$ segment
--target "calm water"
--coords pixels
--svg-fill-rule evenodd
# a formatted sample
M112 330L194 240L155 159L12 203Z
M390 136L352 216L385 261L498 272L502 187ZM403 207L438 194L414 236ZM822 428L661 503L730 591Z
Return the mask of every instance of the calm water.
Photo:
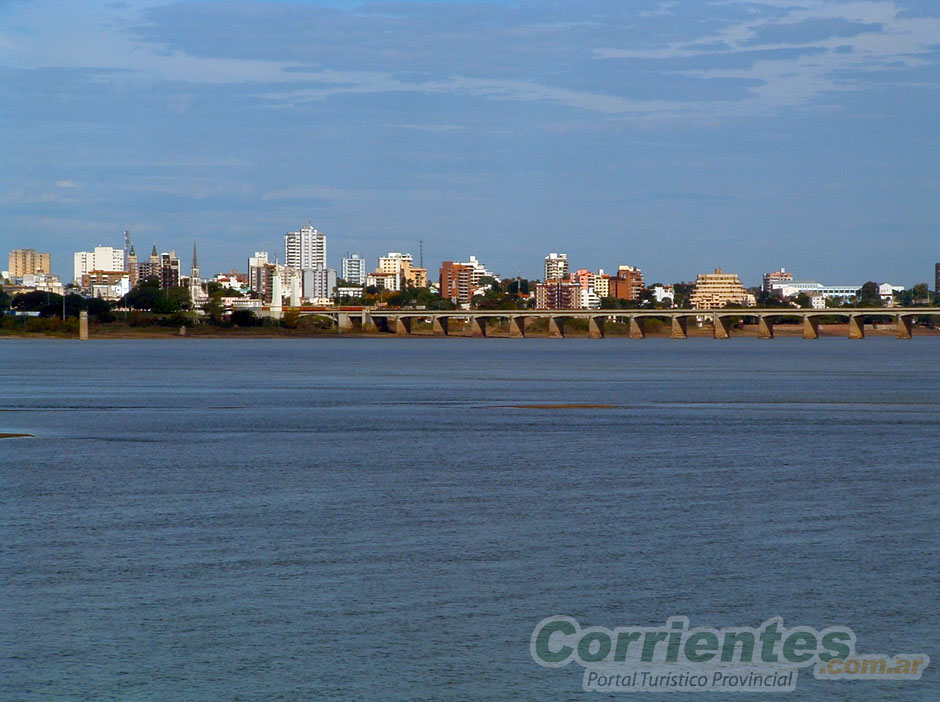
M529 657L529 638L536 622L551 614L570 614L586 625L655 625L683 613L697 626L754 626L776 614L791 624L852 626L860 653L928 652L935 661L920 682L818 682L804 669L796 692L769 699L832 700L934 700L940 698L940 479L940 340L677 340L353 339L290 340L0 341L0 431L34 433L37 438L0 440L0 544L3 602L0 631L0 698L14 700L581 699L581 668L541 669ZM613 409L531 410L508 406L541 403L601 403ZM642 693L635 699L712 700L724 695Z

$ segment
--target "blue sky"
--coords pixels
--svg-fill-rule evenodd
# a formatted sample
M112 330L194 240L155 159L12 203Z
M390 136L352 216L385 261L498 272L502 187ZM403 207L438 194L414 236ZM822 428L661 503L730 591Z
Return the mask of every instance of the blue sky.
M176 248L188 266L193 239L198 242L203 273L240 268L255 249L283 252L282 234L311 220L327 234L332 265L348 250L373 258L389 250L416 251L422 238L427 267L474 254L500 274L538 276L547 251L566 251L575 267L615 269L622 262L643 268L649 282L686 280L717 266L739 273L747 285L782 264L799 276L839 285L874 280L909 285L930 279L940 252L940 1L734 0L512 2L109 2L0 0L0 249L28 246L53 252L53 270L71 278L71 252L101 243L119 245L126 227L141 250Z

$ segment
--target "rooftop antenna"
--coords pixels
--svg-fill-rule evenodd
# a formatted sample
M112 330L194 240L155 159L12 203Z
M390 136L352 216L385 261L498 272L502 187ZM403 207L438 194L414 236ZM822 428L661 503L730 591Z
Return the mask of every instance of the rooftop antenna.
M419 240L419 266L420 268L424 268L423 252L423 240Z

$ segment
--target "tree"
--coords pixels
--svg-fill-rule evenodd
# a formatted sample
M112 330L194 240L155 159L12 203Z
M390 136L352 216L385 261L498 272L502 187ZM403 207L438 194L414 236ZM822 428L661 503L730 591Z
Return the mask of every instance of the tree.
M878 284L872 281L868 281L862 285L859 295L859 307L883 307L883 302L881 298Z
M11 303L11 308L20 311L26 311L39 312L48 305L57 305L61 311L63 297L57 294L40 291L33 291L31 292L18 294L13 297Z
M208 300L202 307L203 312L209 317L210 322L214 323L218 323L221 321L224 309L219 300L213 297Z
M230 320L235 326L244 327L251 327L260 325L260 321L251 309L235 309L231 315Z
M913 286L912 294L914 301L929 300L930 297L928 283L920 283Z
M812 301L808 294L802 291L796 296L795 300L799 307L804 309L808 309L812 307Z
M8 309L12 300L11 296L4 290L0 289L0 313Z

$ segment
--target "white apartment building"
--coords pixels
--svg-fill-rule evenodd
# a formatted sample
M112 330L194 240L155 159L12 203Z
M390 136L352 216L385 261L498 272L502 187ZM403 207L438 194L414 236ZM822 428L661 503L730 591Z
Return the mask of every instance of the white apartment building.
M288 232L285 236L285 266L300 270L316 269L318 266L327 267L326 236L311 225L306 225L296 232Z
M366 273L366 262L357 252L350 256L348 255L342 259L342 279L351 285L360 286L365 285Z
M471 269L470 277L471 285L475 287L480 285L480 279L484 277L491 277L498 280L498 274L491 272L472 254L466 262L455 262L456 265L467 267Z
M392 292L399 292L401 289L401 275L397 273L377 271L367 275L366 282L366 287L373 287L386 290Z
M558 253L552 252L544 259L544 281L565 279L568 273L568 261L566 253Z
M96 246L92 252L74 252L74 281L77 285L81 285L82 277L93 271L101 271L116 272L125 270L124 250L106 246Z

